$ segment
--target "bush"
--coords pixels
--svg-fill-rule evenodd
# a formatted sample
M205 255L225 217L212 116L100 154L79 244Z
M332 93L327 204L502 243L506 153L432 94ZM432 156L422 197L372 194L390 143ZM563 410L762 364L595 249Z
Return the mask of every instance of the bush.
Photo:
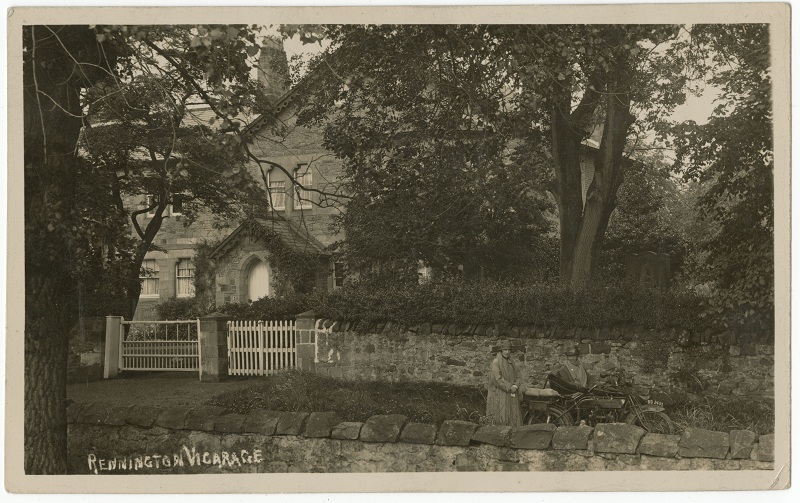
M313 308L318 316L345 321L392 321L410 325L426 322L437 323L598 327L621 325L640 325L646 328L661 329L676 327L698 332L710 327L712 323L701 316L701 297L689 291L675 290L663 292L651 289L633 289L620 286L594 286L575 292L558 285L517 285L494 283L434 283L422 285L385 286L368 282L354 282L317 300Z
M156 310L159 320L193 320L198 318L207 313L207 309L202 308L200 304L196 298L177 298L164 301L156 305Z
M298 293L293 293L277 297L266 297L255 301L243 303L228 303L223 305L218 308L219 311L228 315L235 319L260 320L273 320L294 319L296 315L312 308L313 304L311 295Z

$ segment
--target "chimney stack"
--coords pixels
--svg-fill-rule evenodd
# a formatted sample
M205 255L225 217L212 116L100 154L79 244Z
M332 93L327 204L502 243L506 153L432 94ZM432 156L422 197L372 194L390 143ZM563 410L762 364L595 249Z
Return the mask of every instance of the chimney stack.
M258 79L264 88L269 102L273 104L277 102L289 88L290 80L289 67L282 40L278 38L266 37L261 50L258 66Z

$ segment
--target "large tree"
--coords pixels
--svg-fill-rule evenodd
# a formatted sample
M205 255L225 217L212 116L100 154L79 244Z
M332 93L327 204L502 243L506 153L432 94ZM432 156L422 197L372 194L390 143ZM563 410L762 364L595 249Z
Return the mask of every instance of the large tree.
M250 79L251 60L258 52L255 27L233 26L27 26L23 27L25 246L25 318L24 385L25 471L30 474L58 474L66 471L66 368L69 331L82 311L81 285L103 268L103 254L121 233L112 178L91 174L107 174L100 165L84 162L79 155L79 140L89 106L87 89L99 83L112 81L120 90L144 77L166 79L174 86L193 90L221 120L229 120L254 103L249 98L257 85ZM230 176L237 168L228 165L221 176ZM157 206L163 207L169 198L160 198ZM172 115L163 112L161 121Z
M624 176L624 151L632 134L654 122L683 101L685 77L670 45L679 35L679 27L662 25L388 26L333 26L328 33L332 40L331 55L323 55L315 69L331 77L318 93L310 117L329 117L328 146L351 163L384 167L385 141L395 141L397 133L439 132L449 139L462 130L482 131L505 149L530 152L532 164L551 166L550 187L558 208L560 239L560 273L563 283L579 289L589 279ZM594 175L584 201L582 185L582 145L597 124L603 131L593 161ZM496 148L492 167L499 172L505 167ZM382 130L389 133L384 142L377 140Z
M325 129L326 144L344 163L345 191L352 195L342 219L346 233L345 250L350 260L357 263L404 264L414 275L419 261L446 272L462 265L467 274L506 275L512 267L531 262L549 225L540 212L546 201L531 166L512 161L506 139L492 128L489 117L496 115L509 79L501 74L504 62L486 58L491 47L475 48L457 41L451 27L405 27L399 34L394 26L363 27L331 27L328 34L339 44L331 62L325 57L315 63L307 107L300 115L301 120L320 123ZM367 60L379 63L371 68L364 67ZM476 36L464 27L465 37Z

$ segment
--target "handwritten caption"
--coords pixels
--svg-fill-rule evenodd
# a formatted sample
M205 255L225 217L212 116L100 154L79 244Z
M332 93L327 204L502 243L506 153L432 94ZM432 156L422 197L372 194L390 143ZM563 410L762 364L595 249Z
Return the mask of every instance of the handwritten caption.
M116 456L102 459L92 452L87 455L88 468L91 473L98 474L102 472L109 472L149 470L167 470L187 466L217 466L222 468L256 464L264 461L261 449L230 451L199 451L194 447L190 448L183 444L181 449L176 453L163 455L155 454L128 456Z

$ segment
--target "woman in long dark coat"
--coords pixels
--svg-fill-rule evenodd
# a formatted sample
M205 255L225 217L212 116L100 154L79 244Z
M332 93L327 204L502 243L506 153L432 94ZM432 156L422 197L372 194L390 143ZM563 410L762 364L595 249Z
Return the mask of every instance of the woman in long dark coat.
M487 411L486 415L488 424L515 426L522 425L522 417L520 404L525 390L519 381L518 374L515 364L510 358L511 350L511 344L508 340L500 343L500 348L491 364L488 381Z

